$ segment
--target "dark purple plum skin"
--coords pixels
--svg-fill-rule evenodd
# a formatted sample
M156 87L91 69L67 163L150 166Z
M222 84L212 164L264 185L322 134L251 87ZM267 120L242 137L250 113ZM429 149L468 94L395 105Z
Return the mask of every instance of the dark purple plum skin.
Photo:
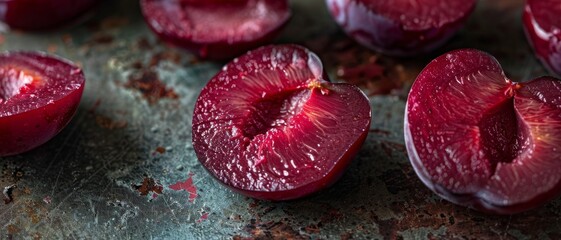
M486 53L471 49L463 49L447 53L430 62L419 75L413 85L407 101L404 124L404 132L407 151L412 165L422 182L434 192L448 201L475 209L482 212L497 214L514 214L540 206L561 194L561 151L561 80L549 77L543 77L522 83L514 83L507 78L496 59Z
M228 60L240 55L247 51L272 42L288 22L291 16L288 0L236 0L224 5L225 1L219 0L197 1L189 0L177 1L155 0L141 0L141 7L145 20L152 31L159 37L166 42L178 47L186 49L204 59L215 60ZM189 15L189 12L183 9L193 8L193 5L207 5L212 8L208 10L207 15L216 19L210 22L229 24L234 21L227 18L234 13L252 9L242 9L247 3L260 4L270 11L275 13L260 19L270 19L265 21L245 17L244 21L249 22L256 21L252 23L260 26L261 30L252 32L246 31L233 32L233 36L229 35L224 30L218 31L206 26L210 24L209 21L202 21L188 18L195 18ZM225 14L217 13L218 9ZM202 32L196 29L205 29Z
M546 67L551 72L561 76L561 21L556 19L561 15L561 10L558 6L560 1L544 0L526 0L523 15L523 25L528 41L534 50L535 54Z
M400 9L393 6L391 11L385 7L373 7L379 2L385 2L381 0L370 1L364 0L326 0L328 8L336 21L347 34L363 45L373 50L390 55L404 57L416 55L429 52L441 46L455 34L464 24L475 8L476 0L451 0L447 1L433 0L427 0L419 1L419 9L429 10L445 3L453 5L449 7L441 7L448 11L442 14L446 16L424 16L420 13L414 17L408 15L415 14L415 7L411 6ZM414 2L402 0L388 0L384 4L394 5L398 2Z
M77 19L100 2L102 0L0 0L0 9L5 10L0 12L0 20L12 28L26 30L42 30L55 28L69 23Z
M0 54L0 157L18 154L31 150L45 143L61 131L69 122L75 114L83 92L85 80L82 70L67 60L37 52L8 52ZM17 77L20 73L34 80L18 89L8 88L23 79ZM13 70L17 75L7 73ZM8 76L12 76L11 80Z
M341 176L366 139L371 119L371 111L368 99L360 89L353 85L328 82L323 76L324 71L319 58L307 49L296 45L270 45L251 51L227 64L203 89L196 103L193 118L193 145L199 161L211 175L229 188L244 195L265 200L280 201L300 198L329 187Z

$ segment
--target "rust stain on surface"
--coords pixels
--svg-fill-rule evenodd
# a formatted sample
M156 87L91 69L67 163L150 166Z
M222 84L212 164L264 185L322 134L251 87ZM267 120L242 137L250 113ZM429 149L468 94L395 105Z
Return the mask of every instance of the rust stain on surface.
M182 58L180 54L175 51L171 51L167 50L169 51L162 51L154 54L151 58L149 63L149 67L153 67L157 66L163 61L167 61L171 62L175 64L179 64L180 63Z
M140 193L141 196L147 196L151 191L155 194L162 194L163 190L163 186L157 183L154 179L149 177L145 177L141 184L139 185L132 184L132 188L136 190Z
M20 232L20 229L16 226L13 224L11 224L7 226L7 228L8 234L12 235L17 233Z
M120 129L125 128L128 124L128 122L124 120L114 120L110 118L103 115L96 115L95 119L98 126L99 126L106 129L112 130L116 129Z
M155 149L155 153L156 152L160 154L164 154L166 152L166 148L162 147L163 146L159 146Z
M130 75L128 81L124 86L126 88L133 89L139 91L142 95L148 102L151 106L160 100L164 98L173 99L178 99L179 95L172 89L167 87L160 79L157 73L153 70L146 70L139 73L135 73Z
M290 225L283 221L273 221L261 224L252 219L252 222L243 229L252 236L250 238L237 235L232 238L236 240L253 239L263 240L268 239L273 239L277 240L284 239L300 240L309 239L309 236L300 234L299 232L293 229Z
M412 82L420 70L415 67L407 67L395 59L384 56L359 45L347 37L342 37L338 35L320 37L308 41L304 44L322 57L325 63L327 69L336 69L336 74L337 78L358 86L366 90L367 95L371 96L376 95L406 95L407 88Z

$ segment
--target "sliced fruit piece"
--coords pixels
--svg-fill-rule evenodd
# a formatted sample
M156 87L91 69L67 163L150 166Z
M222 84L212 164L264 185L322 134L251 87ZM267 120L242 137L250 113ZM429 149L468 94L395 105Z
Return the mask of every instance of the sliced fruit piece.
M353 85L330 83L323 76L323 69L319 58L313 53L302 47L294 45L280 45L260 48L249 52L227 64L203 89L196 103L193 118L193 145L200 162L214 177L231 189L254 198L273 200L285 200L299 198L328 187L340 177L355 155L366 138L371 120L371 113L369 101L359 88Z
M37 52L9 52L0 54L0 156L15 155L30 150L48 141L63 129L72 118L80 101L84 86L85 80L81 69L67 60Z
M0 20L12 28L28 30L37 30L53 28L69 23L85 13L102 0L15 0L2 0L0 3Z
M203 1L197 0L141 0L142 11L149 26L161 39L174 45L188 49L201 57L215 60L230 59L252 49L271 41L288 21L291 15L288 0L207 0Z
M527 37L536 55L551 72L561 75L561 17L561 2L557 0L527 0L525 6L523 17L524 28Z
M440 196L452 202L486 212L508 214L524 211L543 204L561 193L561 100L561 81L550 77L544 77L524 83L516 83L506 78L499 64L492 56L480 51L468 49L450 52L435 59L420 73L412 87L407 103L405 118L405 140L410 160L417 174L426 185Z
M335 20L343 29L349 35L361 44L374 50L390 55L409 56L428 52L442 45L460 29L474 9L476 0L449 0L445 1L437 0L326 0L329 9Z

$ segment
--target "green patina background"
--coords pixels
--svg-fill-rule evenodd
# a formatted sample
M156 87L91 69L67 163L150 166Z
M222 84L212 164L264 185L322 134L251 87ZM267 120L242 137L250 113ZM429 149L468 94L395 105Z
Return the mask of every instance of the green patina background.
M538 209L514 216L490 216L448 203L433 194L418 180L409 163L403 143L403 114L407 92L417 73L433 58L451 49L474 46L496 56L512 80L523 81L546 73L533 56L524 36L521 24L522 0L482 0L465 28L446 45L432 54L412 59L391 59L362 48L345 36L334 23L328 14L323 0L292 0L293 18L276 42L301 44L317 52L333 80L350 82L361 86L369 96L373 112L373 119L369 137L348 171L333 187L309 198L295 201L276 203L254 200L231 192L212 179L198 163L191 144L191 120L194 103L200 90L224 63L202 61L183 51L165 46L147 28L141 17L137 0L115 0L105 2L91 19L82 24L54 32L40 33L11 32L2 34L0 49L5 50L20 49L48 51L76 61L83 67L87 78L86 90L78 112L69 126L50 142L28 153L12 157L0 158L0 189L15 184L12 203L0 203L0 239L102 238L131 239L222 239L265 238L324 239L328 238L417 239L443 238L450 239L561 239L561 198ZM187 191L175 191L169 186L189 179Z

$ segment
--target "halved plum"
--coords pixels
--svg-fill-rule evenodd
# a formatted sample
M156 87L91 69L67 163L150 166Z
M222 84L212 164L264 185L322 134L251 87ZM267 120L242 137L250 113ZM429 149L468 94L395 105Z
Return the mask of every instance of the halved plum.
M7 52L0 55L0 156L5 156L17 154L30 150L48 141L64 128L73 116L81 99L85 81L82 70L67 60L37 52Z
M358 87L348 84L328 82L324 77L322 65L318 57L307 49L294 45L265 46L251 51L227 64L203 89L196 103L193 118L193 145L200 162L214 177L231 189L251 197L269 200L286 200L299 198L328 187L340 177L365 140L371 121L371 111L368 99Z
M326 0L329 9L335 20L343 29L349 35L361 44L372 49L389 55L402 56L410 56L428 52L442 45L461 28L475 8L476 0L388 0Z
M561 107L561 81L550 77L543 77L522 83L515 83L508 79L496 59L486 53L471 49L465 49L450 52L435 59L420 73L413 85L407 101L405 116L405 139L410 161L421 180L433 191L449 201L485 212L504 214L518 213L543 204L561 194Z
M523 22L526 35L536 55L549 70L561 77L561 2L557 0L526 0L523 16Z
M39 30L53 28L66 24L70 21L74 20L85 13L102 0L0 0L0 20L12 28L28 30Z
M201 57L216 60L230 59L273 40L282 27L287 23L291 15L288 0L161 0L141 0L142 11L149 26L161 39L174 45L190 50Z

